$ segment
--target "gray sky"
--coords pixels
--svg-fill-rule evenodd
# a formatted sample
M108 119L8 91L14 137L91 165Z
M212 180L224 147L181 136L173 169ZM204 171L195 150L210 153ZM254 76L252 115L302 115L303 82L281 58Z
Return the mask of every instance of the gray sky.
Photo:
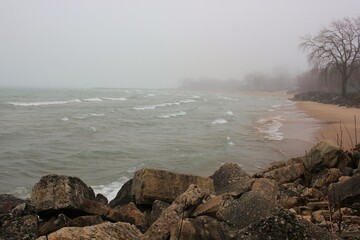
M246 74L253 71L271 71L274 67L285 66L296 73L307 68L306 55L298 49L299 38L306 33L315 33L323 26L328 25L331 21L345 17L355 17L360 15L360 0L250 0L246 1L216 0L180 0L176 1L164 0L52 0L0 0L0 86L69 87L127 87L160 88L177 87L179 79L190 77L194 78L211 77L223 79L232 78L241 79Z

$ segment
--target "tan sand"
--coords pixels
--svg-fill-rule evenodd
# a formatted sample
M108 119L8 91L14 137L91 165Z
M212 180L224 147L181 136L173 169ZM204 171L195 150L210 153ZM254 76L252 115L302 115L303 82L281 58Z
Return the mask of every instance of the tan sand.
M325 138L331 140L339 145L341 145L346 149L353 148L356 143L360 143L360 108L349 108L333 105L314 102L297 102L297 106L300 110L309 115L324 122L323 126L315 133L317 139L321 140ZM357 137L355 134L355 123L354 116L356 116L357 122Z

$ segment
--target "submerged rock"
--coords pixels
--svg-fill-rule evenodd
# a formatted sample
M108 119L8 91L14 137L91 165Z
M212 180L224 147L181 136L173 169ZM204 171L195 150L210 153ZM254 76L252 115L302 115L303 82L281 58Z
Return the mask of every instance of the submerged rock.
M135 172L131 189L131 193L134 197L136 204L152 204L155 200L159 200L170 203L175 200L178 196L186 191L191 184L195 184L196 186L209 192L210 193L214 193L213 180L205 177L182 174L180 174L162 170L148 169L142 169Z

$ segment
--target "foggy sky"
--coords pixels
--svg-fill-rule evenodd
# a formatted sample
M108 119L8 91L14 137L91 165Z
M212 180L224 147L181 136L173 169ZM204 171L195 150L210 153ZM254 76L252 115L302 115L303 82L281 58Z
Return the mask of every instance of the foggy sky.
M171 88L177 87L179 79L191 77L196 78L210 77L224 79L232 78L239 79L251 71L267 71L280 66L287 66L291 71L298 72L307 69L306 55L298 49L299 38L307 33L316 33L322 27L335 20L345 17L356 17L360 15L360 0L299 0L250 0L246 1L236 0L183 0L179 1L159 0L61 0L57 1L41 0L0 0L0 86L71 87Z

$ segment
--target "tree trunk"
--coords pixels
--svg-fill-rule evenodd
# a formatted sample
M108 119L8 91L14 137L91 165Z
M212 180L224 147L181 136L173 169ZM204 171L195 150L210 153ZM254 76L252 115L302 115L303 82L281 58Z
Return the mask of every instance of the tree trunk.
M341 93L342 97L346 97L347 91L347 81L348 79L345 74L342 74L341 85Z

